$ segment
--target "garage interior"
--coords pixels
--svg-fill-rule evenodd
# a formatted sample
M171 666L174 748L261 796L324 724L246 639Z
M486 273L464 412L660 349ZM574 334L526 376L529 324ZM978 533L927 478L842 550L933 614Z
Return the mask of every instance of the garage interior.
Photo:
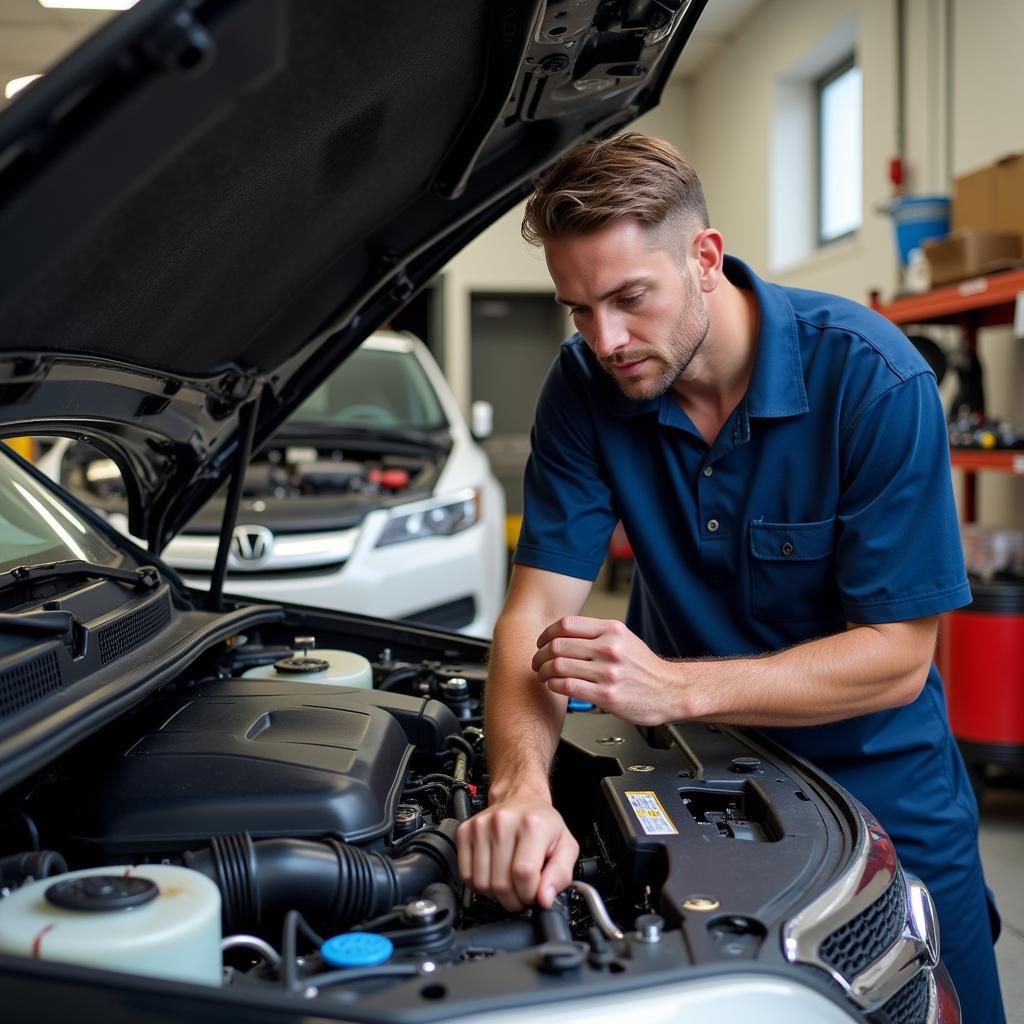
M1024 122L1016 108L1024 87L1024 4L1004 0L711 0L658 107L634 127L670 141L689 157L703 180L713 224L725 234L728 250L748 261L764 278L785 285L827 291L873 305L908 332L943 371L940 390L954 430L953 475L969 568L986 597L972 612L945 615L939 655L947 683L955 733L964 744L982 794L981 856L1004 921L996 951L1009 1021L1024 1024L1024 730L1024 358ZM560 342L572 328L554 303L543 257L520 240L521 205L469 245L393 322L425 340L467 416L474 401L487 400L494 408L494 432L484 445L506 494L511 539L523 504L520 486L535 395ZM36 0L0 0L0 108L112 12L46 7ZM627 600L628 548L593 588L584 614L623 619ZM913 239L903 218L907 198L948 199L930 233Z

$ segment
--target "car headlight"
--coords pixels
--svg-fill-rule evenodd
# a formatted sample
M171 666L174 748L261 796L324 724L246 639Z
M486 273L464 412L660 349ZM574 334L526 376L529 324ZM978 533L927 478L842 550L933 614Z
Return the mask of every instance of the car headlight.
M447 536L468 528L478 521L480 514L480 493L476 491L467 491L441 503L422 504L411 509L407 507L395 511L385 526L377 542L378 547L434 536Z

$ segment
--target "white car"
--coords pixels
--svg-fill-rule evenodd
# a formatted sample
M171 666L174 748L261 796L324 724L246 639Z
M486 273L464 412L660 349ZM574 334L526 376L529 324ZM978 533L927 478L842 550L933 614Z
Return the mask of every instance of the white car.
M371 336L311 394L250 464L228 556L227 590L244 596L412 621L477 636L490 636L505 588L505 496L433 357L422 342L409 333L381 331ZM104 511L112 525L128 534L124 486L116 464L89 446L62 439L38 461L41 469L82 499ZM193 587L208 587L214 567L225 500L222 493L207 505L164 550L163 556ZM478 402L474 410L480 423L488 418Z

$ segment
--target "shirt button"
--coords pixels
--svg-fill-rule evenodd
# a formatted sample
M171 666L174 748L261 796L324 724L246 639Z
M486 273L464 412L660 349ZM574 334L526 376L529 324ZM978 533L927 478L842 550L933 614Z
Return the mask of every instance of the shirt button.
M707 522L707 528L709 532L716 532L719 528L719 521L716 519L712 519Z
M783 543L781 548L782 554L786 556L792 555L794 551L794 546L791 542L787 541Z
M703 472L704 477L709 477L713 474L713 469L710 465L704 467Z

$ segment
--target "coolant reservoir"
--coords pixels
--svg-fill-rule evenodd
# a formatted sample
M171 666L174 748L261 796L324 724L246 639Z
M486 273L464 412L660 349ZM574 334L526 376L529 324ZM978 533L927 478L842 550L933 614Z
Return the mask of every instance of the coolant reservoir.
M315 648L315 637L295 637L294 646L297 652L291 657L280 660L271 665L260 666L243 672L243 678L272 679L280 681L291 679L297 682L322 684L360 688L372 688L373 682L372 667L367 659L353 652Z
M142 865L93 868L62 874L25 885L0 902L0 952L43 960L70 962L141 975L149 975L219 986L222 978L220 893L215 884L199 872L172 865Z

